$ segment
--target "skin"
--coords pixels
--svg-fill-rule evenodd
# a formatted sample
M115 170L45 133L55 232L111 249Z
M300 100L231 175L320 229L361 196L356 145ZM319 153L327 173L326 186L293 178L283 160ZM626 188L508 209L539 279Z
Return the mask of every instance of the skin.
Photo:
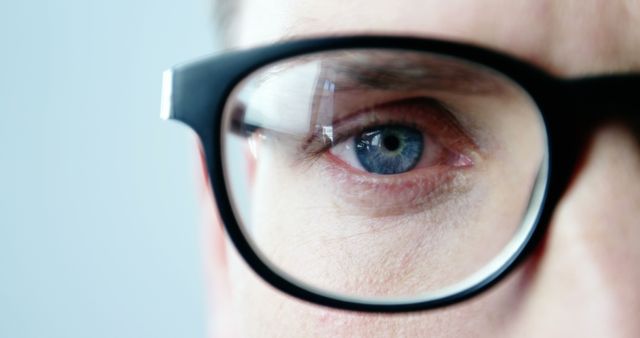
M545 240L536 253L499 285L468 301L442 309L420 313L389 315L353 313L311 305L285 295L267 285L252 273L222 232L204 174L202 185L205 210L210 226L206 237L208 241L216 337L567 337L640 337L640 287L640 245L640 148L638 136L621 124L612 122L596 129L583 153L583 163L575 170L573 183L557 206ZM365 33L393 34L443 38L473 43L506 52L535 64L555 75L568 77L610 72L640 71L640 1L505 1L493 0L419 1L415 0L381 1L271 1L245 0L239 8L232 43L237 47L253 47L293 36L300 37Z

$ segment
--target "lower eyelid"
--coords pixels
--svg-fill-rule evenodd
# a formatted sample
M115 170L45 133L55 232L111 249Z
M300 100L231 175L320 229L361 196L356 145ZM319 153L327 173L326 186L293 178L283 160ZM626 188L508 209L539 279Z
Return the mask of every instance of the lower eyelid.
M320 172L328 181L327 186L334 188L334 196L342 201L344 208L352 213L365 213L369 216L385 216L398 215L424 211L425 208L431 208L460 194L469 190L472 173L468 166L452 167L448 165L442 165L421 169L416 172L398 175L375 175L354 170L333 155L327 154L325 164L319 168Z

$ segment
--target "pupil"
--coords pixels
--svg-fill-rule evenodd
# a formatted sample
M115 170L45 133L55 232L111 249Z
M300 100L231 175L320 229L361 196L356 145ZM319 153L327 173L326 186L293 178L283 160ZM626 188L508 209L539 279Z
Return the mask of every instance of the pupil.
M386 149L390 151L394 151L398 149L400 145L400 142L398 138L394 135L389 135L383 138L383 145Z

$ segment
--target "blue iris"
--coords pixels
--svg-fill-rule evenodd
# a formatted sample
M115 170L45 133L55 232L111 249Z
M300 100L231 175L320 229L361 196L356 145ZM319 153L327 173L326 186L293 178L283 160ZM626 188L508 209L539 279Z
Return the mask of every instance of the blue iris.
M403 173L410 170L415 167L421 156L424 147L422 133L413 128L402 126L390 125L388 126L381 126L366 130L355 138L356 155L363 168L369 172L386 175Z

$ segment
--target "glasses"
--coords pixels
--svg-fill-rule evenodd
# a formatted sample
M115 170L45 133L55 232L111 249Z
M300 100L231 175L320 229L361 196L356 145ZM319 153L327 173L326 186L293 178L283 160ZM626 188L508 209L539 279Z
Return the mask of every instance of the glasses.
M425 310L463 301L489 288L513 270L532 251L543 236L553 209L567 186L589 131L605 119L618 118L637 121L639 75L613 75L576 79L558 79L520 60L483 48L446 41L398 37L355 36L294 41L221 55L176 67L164 73L162 118L180 120L195 130L202 143L218 210L231 240L251 268L268 283L287 294L318 304L350 310L384 312Z

